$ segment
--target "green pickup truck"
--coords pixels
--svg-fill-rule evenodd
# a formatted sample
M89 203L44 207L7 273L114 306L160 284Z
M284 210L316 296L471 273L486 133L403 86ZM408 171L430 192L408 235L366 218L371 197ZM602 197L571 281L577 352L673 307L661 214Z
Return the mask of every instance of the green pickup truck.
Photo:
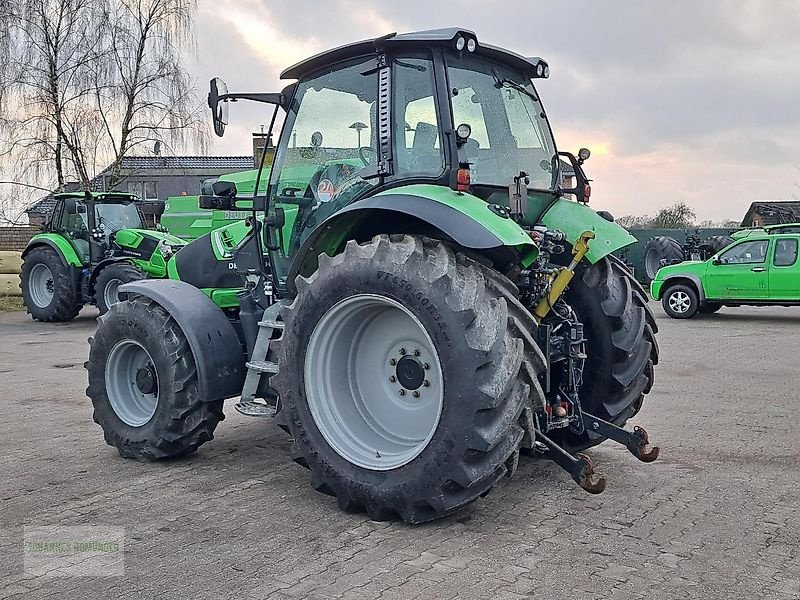
M800 224L784 224L737 232L735 241L708 260L684 262L660 268L650 286L651 297L661 301L666 315L678 319L687 319L698 313L714 313L723 306L757 306L776 305L783 306L800 305L800 262L797 257L800 244Z

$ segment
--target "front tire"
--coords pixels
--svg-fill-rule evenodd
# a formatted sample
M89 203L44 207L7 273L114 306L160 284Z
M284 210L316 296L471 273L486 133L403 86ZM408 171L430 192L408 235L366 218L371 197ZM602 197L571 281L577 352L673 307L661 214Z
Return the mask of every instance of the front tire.
M536 377L545 362L533 339L536 324L515 297L515 287L506 278L437 241L410 236L378 236L368 243L349 242L342 253L332 258L321 254L318 270L308 278L297 277L297 297L282 313L286 329L276 348L279 373L271 380L280 397L294 442L292 453L296 461L310 469L313 488L336 497L340 508L348 512L366 510L372 519L383 520L399 517L412 524L446 516L490 490L517 462L521 444L532 442L526 428L544 400Z
M101 315L107 313L111 306L126 299L126 294L121 294L118 289L122 285L129 282L141 280L146 278L146 274L141 271L138 267L130 263L121 262L106 266L100 273L97 278L95 285L95 293L96 303Z
M197 370L194 358L184 333L168 312L155 301L142 297L135 297L115 305L99 319L98 329L90 342L91 348L87 367L89 384L86 392L94 407L94 421L102 427L106 443L116 448L122 457L146 461L174 458L194 452L200 445L213 438L213 431L223 418L222 401L204 402L198 396Z
M698 312L699 306L699 301L697 293L692 287L684 284L677 284L669 287L663 294L662 299L662 306L666 314L672 318L677 319L688 319L694 316Z

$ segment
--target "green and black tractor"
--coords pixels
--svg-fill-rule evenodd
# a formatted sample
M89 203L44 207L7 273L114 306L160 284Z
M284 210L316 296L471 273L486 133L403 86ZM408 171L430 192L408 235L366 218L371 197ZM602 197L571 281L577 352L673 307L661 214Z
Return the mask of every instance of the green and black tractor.
M128 295L101 318L89 351L87 392L106 439L124 457L150 461L186 455L213 438L226 399L237 398L235 408L245 415L273 419L293 439L292 458L309 470L313 488L335 497L342 511L365 511L373 518L421 522L445 516L483 495L518 466L520 455L541 455L558 463L585 490L599 494L606 484L583 451L610 438L645 463L657 458L643 428L623 429L651 389L658 352L655 322L644 291L612 253L636 241L610 217L589 208L589 186L580 163L589 155L558 152L534 80L549 77L548 63L481 42L472 31L455 28L385 36L330 50L296 64L281 74L292 83L276 93L229 93L220 79L212 80L209 101L217 134L223 135L229 101L249 100L273 105L269 135L280 110L286 114L273 162L262 160L251 198L253 212L245 221L223 227L187 245L170 262L169 279L131 282L119 288ZM219 182L199 203L206 209L238 210L235 182ZM572 163L574 179L562 177L561 160Z
M119 287L123 284L149 277L165 277L167 260L187 242L165 232L146 229L136 196L119 192L97 193L78 192L55 194L55 206L44 232L33 237L22 254L21 285L25 305L32 318L39 321L68 321L74 318L85 304L97 305L101 313L105 313L111 305L119 301Z

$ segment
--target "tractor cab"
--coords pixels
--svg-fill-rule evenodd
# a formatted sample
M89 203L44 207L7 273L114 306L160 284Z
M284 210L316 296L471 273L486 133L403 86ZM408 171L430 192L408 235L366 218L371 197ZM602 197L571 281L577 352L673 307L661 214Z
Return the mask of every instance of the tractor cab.
M278 94L230 94L221 79L212 80L209 101L217 134L223 134L227 120L227 103L241 98L269 103L286 112L274 163L261 177L270 179L265 201L260 204L268 214L265 245L269 249L275 285L283 289L303 267L293 261L314 243L319 225L362 200L389 192L444 196L469 212L468 204L485 211L487 204L502 214L533 227L544 209L562 195L572 194L585 202L591 192L581 166L589 151L582 151L581 159L561 152L572 164L577 185L565 190L553 135L533 80L549 77L549 66L542 58L528 58L478 41L474 32L455 28L391 35L330 50L285 69L280 78L297 80ZM416 209L408 202L393 205L396 220L414 221ZM462 202L455 194L470 194Z
M63 235L73 247L82 264L98 263L110 251L116 232L125 229L145 229L144 218L136 204L137 196L121 193L101 193L97 194L75 193L56 194L56 203L47 231Z

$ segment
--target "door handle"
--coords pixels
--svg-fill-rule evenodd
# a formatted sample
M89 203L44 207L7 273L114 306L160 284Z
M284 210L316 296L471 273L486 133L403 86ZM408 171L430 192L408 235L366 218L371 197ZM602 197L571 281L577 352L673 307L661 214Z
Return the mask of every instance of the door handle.
M761 267L753 267L751 270L751 271L756 272L765 272L766 270L765 268Z

